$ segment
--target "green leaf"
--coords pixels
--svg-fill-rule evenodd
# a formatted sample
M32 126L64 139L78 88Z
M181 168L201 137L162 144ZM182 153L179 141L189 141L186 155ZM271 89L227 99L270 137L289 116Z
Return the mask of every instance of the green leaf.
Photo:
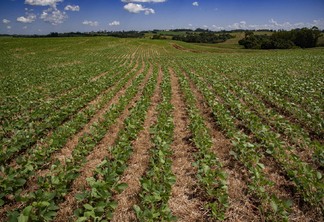
M78 222L82 222L87 221L87 217L80 217L75 221Z
M95 209L89 204L85 204L82 206L86 209L91 211Z
M260 163L257 163L258 166L262 169L266 168L265 167L264 164Z
M23 186L26 182L26 180L22 178L20 178L16 180L16 184L19 186Z
M50 212L45 213L43 217L45 218L43 219L50 221L48 220L52 220L55 216L56 218L57 212L53 211L48 211Z
M32 208L32 206L28 206L24 208L23 212L22 212L24 216L29 216L31 212Z
M90 217L95 218L96 216L94 211L87 211L84 213L84 217L85 215L88 219Z
M117 185L117 190L119 193L126 189L128 186L129 185L125 183L121 183Z
M321 180L322 178L322 174L319 172L317 172L317 176L318 180Z
M271 201L270 204L274 211L275 212L277 212L278 208L277 204L273 201Z
M18 222L28 222L29 217L27 216L23 216L25 215L21 214L18 219Z
M29 218L32 208L32 206L27 206L20 215L18 219L18 222L28 222Z
M137 216L138 215L139 215L142 210L141 209L138 205L134 205L133 208Z
M116 209L118 205L119 204L115 201L113 201L109 203L109 205L112 209Z
M5 202L1 199L0 200L0 206L3 206Z
M41 201L43 202L38 203L38 206L42 207L46 207L50 206L50 203L45 201Z
M103 207L96 207L95 210L95 212L102 213L105 211Z

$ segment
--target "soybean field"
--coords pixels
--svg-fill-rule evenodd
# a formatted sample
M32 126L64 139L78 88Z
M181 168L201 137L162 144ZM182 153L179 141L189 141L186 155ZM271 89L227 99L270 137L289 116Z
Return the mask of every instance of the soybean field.
M182 43L170 40L122 39L106 37L54 38L13 38L1 37L0 45L0 221L164 221L323 221L324 205L324 48L259 51L242 49L224 44L217 46Z

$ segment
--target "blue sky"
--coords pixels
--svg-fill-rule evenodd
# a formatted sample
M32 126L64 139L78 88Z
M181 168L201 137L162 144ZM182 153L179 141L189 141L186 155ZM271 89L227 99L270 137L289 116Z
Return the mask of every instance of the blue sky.
M0 0L0 33L5 34L46 34L51 32L92 31L106 30L110 31L125 30L139 30L185 28L207 28L211 30L219 30L224 29L228 30L241 28L246 29L289 29L301 27L310 27L315 25L324 30L324 0L79 0Z

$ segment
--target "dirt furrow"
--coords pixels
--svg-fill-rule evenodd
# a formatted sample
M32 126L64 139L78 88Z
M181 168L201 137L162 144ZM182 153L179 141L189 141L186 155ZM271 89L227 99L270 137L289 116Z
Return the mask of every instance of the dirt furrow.
M108 147L111 147L114 143L118 135L118 133L122 128L124 124L124 120L129 116L131 107L133 107L139 99L146 84L149 78L152 74L153 68L151 66L145 78L141 84L136 95L129 104L128 104L123 112L116 122L116 123L112 125L102 140L87 157L87 161L80 171L80 175L73 183L71 187L72 191L65 196L65 201L59 205L60 209L56 218L56 221L64 221L73 215L73 210L76 208L77 204L75 197L75 195L83 190L87 185L86 178L91 177L96 167L105 157L109 156L109 152Z
M174 141L171 146L173 152L172 157L172 171L176 178L176 182L172 187L172 194L168 203L173 215L177 217L179 221L204 221L204 203L199 198L199 187L195 177L197 173L195 168L191 165L194 161L192 154L196 149L190 143L189 138L192 137L188 128L189 122L184 101L181 95L179 83L177 78L170 68L171 79L172 95L171 105L172 104L174 108L173 116L174 118Z
M156 122L157 117L157 113L156 108L159 103L161 99L161 92L160 85L162 81L162 71L160 70L157 81L157 87L151 100L151 105L148 110L146 119L143 126L144 129L139 133L138 138L134 141L133 146L133 154L130 160L129 159L128 167L124 173L121 178L121 183L127 183L128 187L120 194L115 198L118 203L118 205L115 211L112 221L115 222L124 221L122 222L131 221L136 221L136 216L132 208L133 205L136 204L137 199L137 195L141 188L140 178L144 173L147 167L149 159L149 150L152 145L151 143L149 130L152 125Z

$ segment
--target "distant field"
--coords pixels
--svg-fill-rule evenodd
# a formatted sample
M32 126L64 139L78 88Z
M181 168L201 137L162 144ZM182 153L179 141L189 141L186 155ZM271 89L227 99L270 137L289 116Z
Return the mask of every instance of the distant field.
M324 159L324 96L324 48L262 51L242 49L237 43L242 34L238 34L235 38L221 44L211 45L190 44L182 42L141 39L121 39L102 37L25 39L21 38L0 38L0 221L220 221L322 221L324 208L324 185L323 181Z

